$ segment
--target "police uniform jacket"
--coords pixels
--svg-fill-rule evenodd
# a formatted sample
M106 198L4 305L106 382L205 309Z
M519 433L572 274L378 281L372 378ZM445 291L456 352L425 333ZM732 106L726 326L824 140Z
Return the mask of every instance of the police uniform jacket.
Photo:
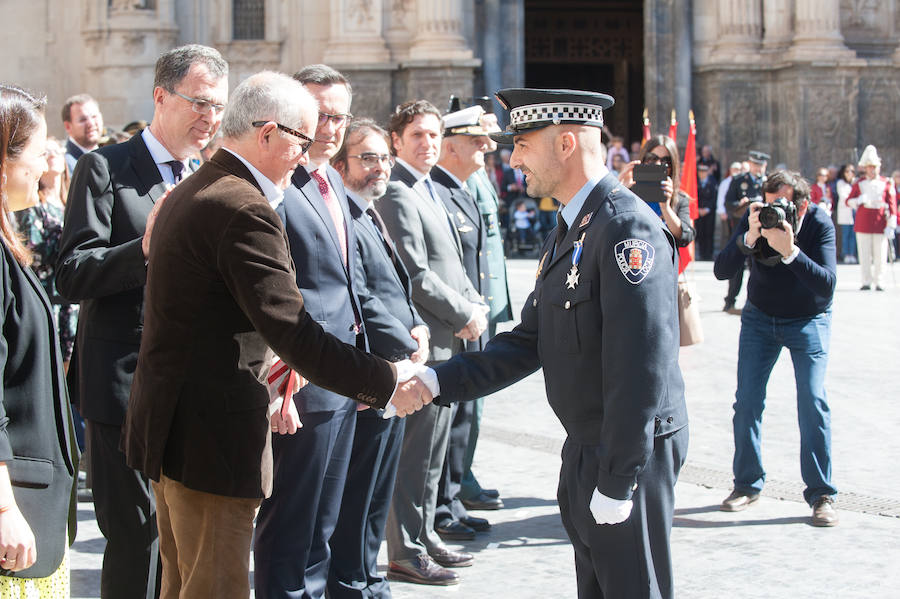
M483 352L464 353L435 368L441 388L439 403L477 398L496 391L543 367L548 400L572 442L600 447L600 466L596 474L598 491L612 498L630 498L638 476L651 454L655 437L672 433L687 425L683 383L678 363L679 335L676 288L677 256L674 240L656 213L609 174L597 182L555 253L555 231L545 242L534 288L522 311L520 324L512 331L500 334L490 341ZM578 265L578 283L572 286L572 263L577 240L582 240L583 250Z
M729 217L735 219L739 219L746 213L749 203L740 207L739 202L745 197L762 199L762 185L764 177L757 178L748 173L744 173L733 177L731 183L725 196L725 205L726 211Z

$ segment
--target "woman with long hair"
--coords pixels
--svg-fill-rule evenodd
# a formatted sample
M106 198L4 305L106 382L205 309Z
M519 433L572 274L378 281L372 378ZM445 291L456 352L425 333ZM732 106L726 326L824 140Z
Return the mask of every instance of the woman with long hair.
M67 302L59 295L55 285L55 266L59 251L59 242L62 234L65 205L70 179L65 162L65 148L54 137L48 137L46 156L48 169L40 178L38 188L39 201L36 205L14 213L16 226L26 246L31 252L33 260L31 267L39 279L51 301L58 329L64 365L66 372L72 356L77 325L78 305Z
M75 535L74 477L78 461L58 337L47 295L31 270L32 254L15 233L9 214L37 204L39 178L47 171L45 101L17 87L0 84L0 277L0 321L2 328L0 363L4 376L0 401L0 597L69 597L67 547Z
M618 176L620 181L629 188L633 185L633 167L639 164L664 164L667 168L667 176L662 185L665 202L658 203L660 216L674 237L679 248L686 246L695 239L695 231L690 214L690 199L688 195L676 187L680 182L679 152L674 141L669 136L657 135L646 141L642 148L638 159L627 164Z
M836 208L836 218L841 234L841 245L842 263L857 263L857 254L855 233L853 229L854 225L855 210L845 202L850 194L855 178L855 170L852 164L844 164L839 171L836 182L837 197Z

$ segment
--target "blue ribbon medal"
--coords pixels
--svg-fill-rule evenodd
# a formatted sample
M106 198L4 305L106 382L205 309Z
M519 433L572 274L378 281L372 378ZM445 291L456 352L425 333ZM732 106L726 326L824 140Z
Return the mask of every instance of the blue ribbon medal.
M573 246L572 263L572 267L567 275L566 284L566 289L575 289L579 281L580 274L578 270L578 265L581 259L583 251L583 245L586 233L585 231L578 240L574 242Z

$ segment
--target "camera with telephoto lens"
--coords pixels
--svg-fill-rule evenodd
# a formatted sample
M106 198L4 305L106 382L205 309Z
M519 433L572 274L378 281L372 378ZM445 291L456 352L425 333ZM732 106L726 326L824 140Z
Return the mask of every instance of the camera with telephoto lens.
M791 201L783 197L779 197L770 204L765 204L759 211L759 220L761 228L766 229L780 228L783 222L788 222L793 230L796 232L797 218L797 210L795 204Z

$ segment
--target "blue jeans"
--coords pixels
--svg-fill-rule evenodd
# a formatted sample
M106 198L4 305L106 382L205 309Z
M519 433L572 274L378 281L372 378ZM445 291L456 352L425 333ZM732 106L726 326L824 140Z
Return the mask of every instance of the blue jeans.
M840 224L842 235L842 242L841 249L842 257L851 256L856 257L857 253L856 242L856 237L853 229L854 225L850 224Z
M831 310L809 318L781 318L767 315L747 301L742 311L739 341L738 378L733 423L735 446L733 465L735 489L748 493L761 492L765 479L760 450L760 432L768 379L783 346L790 351L795 375L800 436L801 475L806 486L804 497L810 506L822 495L834 495L837 491L831 483L831 451L830 414L824 385L831 331Z

